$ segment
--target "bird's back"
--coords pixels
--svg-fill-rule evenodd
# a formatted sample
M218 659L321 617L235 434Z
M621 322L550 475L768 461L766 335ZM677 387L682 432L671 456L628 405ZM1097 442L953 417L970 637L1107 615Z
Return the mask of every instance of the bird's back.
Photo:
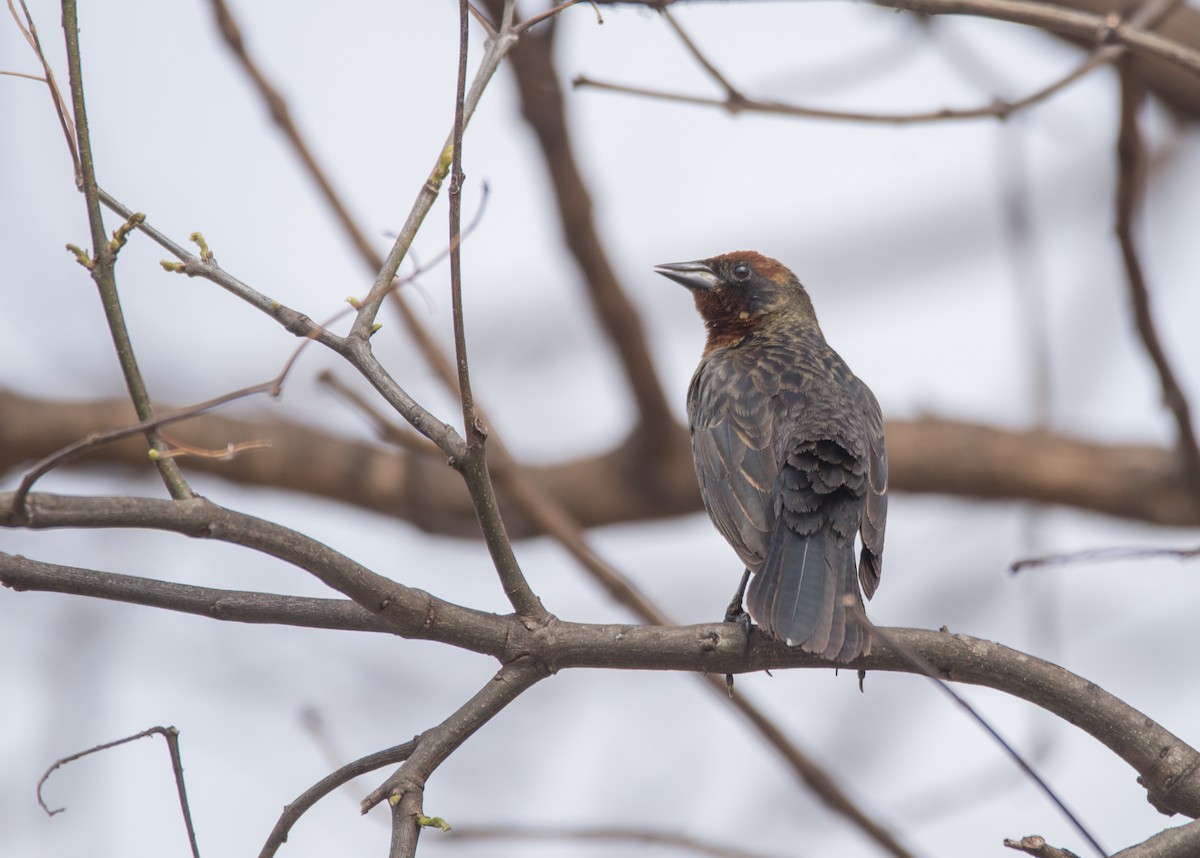
M849 615L843 599L850 594L861 605L857 578L861 576L869 597L877 584L885 513L886 468L878 403L813 326L798 330L772 331L772 337L751 337L732 347L710 350L698 367L689 390L688 405L695 462L704 503L715 524L754 575L748 602L751 615L765 632L833 660L847 661L870 650L870 632ZM855 563L854 538L862 527L865 546L860 564Z

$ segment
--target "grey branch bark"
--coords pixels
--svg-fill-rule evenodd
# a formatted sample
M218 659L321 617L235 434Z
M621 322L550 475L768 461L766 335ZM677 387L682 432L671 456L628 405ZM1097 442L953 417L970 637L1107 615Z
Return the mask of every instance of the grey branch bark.
M28 498L28 518L19 525L35 529L69 527L121 527L166 530L200 538L214 538L275 555L353 597L356 602L385 621L402 637L434 640L497 658L503 664L525 659L550 673L572 668L696 671L721 674L793 667L829 668L829 663L754 633L747 650L742 627L723 623L694 626L636 626L569 623L553 618L543 624L526 624L515 618L471 610L382 578L331 549L277 525L223 509L201 499L190 501L126 498L67 498L37 493ZM1137 770L1150 802L1162 812L1200 816L1200 753L1129 705L1063 668L998 644L962 635L911 629L891 629L888 636L904 649L916 651L948 680L991 687L1044 708L1092 735ZM913 671L908 657L882 644L851 666L866 670ZM0 555L0 583L9 583L7 570L23 559ZM0 511L11 503L12 492L0 494ZM112 584L113 598L128 581ZM0 527L13 524L0 512Z

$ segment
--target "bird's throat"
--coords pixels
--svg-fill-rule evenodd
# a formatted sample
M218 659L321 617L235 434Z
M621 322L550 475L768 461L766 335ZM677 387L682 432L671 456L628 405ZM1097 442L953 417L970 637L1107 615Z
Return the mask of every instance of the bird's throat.
M730 300L731 296L712 290L694 293L697 310L704 321L707 333L707 338L704 351L705 355L722 348L728 348L736 346L757 329L761 321L750 308L735 300Z

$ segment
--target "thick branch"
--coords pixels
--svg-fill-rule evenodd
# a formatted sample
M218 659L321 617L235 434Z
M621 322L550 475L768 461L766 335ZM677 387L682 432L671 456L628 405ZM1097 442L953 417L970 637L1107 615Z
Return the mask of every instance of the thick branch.
M953 420L889 421L887 428L892 487L898 490L996 500L1030 500L1170 526L1200 526L1200 505L1190 493L1174 450L1144 445L1100 444L1054 434L1005 430ZM463 482L439 454L399 454L370 443L349 440L301 425L272 419L249 423L213 414L190 422L176 432L194 445L218 450L233 440L270 439L273 447L240 456L231 461L194 460L190 468L215 473L234 481L312 494L403 518L431 532L478 538L479 526ZM630 443L588 458L526 469L531 477L583 527L677 516L702 510L685 429L676 427L673 442L663 457L647 466ZM89 434L136 420L127 402L58 403L0 391L0 472L11 472ZM146 468L145 446L116 444L94 451L88 460ZM511 536L526 537L540 531L529 517L516 510L499 485L502 512Z
M1200 822L1195 822L1162 831L1143 842L1114 854L1111 858L1193 858L1200 853Z
M494 656L506 664L520 659L534 674L577 668L696 671L719 674L788 668L830 668L829 662L753 633L748 650L740 626L725 623L683 627L575 624L555 620L530 628L513 616L499 617L448 604L419 591L393 584L395 596L379 614L403 637L435 640ZM890 629L869 656L850 665L863 670L914 672L909 657L886 643L891 640L906 651L915 651L947 680L991 687L1044 708L1095 737L1135 769L1151 803L1162 812L1200 816L1200 753L1129 705L1064 668L998 644L962 635L911 629ZM150 527L227 540L263 550L271 540L262 538L258 521L245 516L223 522L211 532L197 531L194 510L207 502L92 498L65 498L36 494L29 499L35 527L90 526ZM348 560L321 546L336 574L317 572L318 577L341 577ZM110 585L111 598L120 598L121 582ZM423 624L411 621L417 615L425 617ZM0 505L12 496L0 494ZM358 566L364 576L374 575Z
M438 640L478 652L499 656L505 652L507 631L500 617L450 604L418 589L406 587L372 571L308 536L268 521L229 510L201 498L179 501L126 497L73 498L41 493L30 494L22 516L12 510L13 492L0 493L0 527L48 528L127 528L161 530L201 539L213 539L260 551L304 570L388 623L401 636Z

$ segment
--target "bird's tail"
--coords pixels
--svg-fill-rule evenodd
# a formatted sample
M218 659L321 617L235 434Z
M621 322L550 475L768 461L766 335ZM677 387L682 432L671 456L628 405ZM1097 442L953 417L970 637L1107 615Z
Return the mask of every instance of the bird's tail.
M781 515L777 520L768 556L752 580L748 591L747 606L751 616L767 634L832 661L847 662L870 652L871 638L858 585L853 540L846 544L826 526L811 534L800 534L787 527ZM847 596L857 610L847 605Z

